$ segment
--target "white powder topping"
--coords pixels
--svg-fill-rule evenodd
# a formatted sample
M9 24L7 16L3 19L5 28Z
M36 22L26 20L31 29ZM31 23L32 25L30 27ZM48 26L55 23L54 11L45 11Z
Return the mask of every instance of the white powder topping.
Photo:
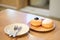
M44 19L42 23L44 24L48 24L52 22L52 20L50 19L45 19L45 21Z

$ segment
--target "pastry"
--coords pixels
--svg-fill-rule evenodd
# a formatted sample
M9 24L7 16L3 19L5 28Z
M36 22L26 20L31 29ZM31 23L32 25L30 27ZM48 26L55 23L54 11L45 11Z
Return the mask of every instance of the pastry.
M37 26L37 27L41 25L42 25L42 20L41 20L37 17L35 18L34 19L30 21L30 24L33 26Z
M42 27L47 28L48 29L53 27L53 20L49 19L46 19L42 21Z

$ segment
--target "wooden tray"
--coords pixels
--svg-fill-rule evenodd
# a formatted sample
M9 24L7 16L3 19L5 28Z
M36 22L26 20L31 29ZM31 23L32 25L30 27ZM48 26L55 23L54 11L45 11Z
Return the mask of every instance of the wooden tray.
M31 29L35 31L42 32L47 32L51 31L56 28L55 23L52 28L48 29L45 28L41 26L37 27L35 27L29 24L30 28Z

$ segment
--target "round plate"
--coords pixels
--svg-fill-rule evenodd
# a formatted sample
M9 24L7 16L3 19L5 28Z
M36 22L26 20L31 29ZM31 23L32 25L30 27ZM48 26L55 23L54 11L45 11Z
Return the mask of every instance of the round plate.
M25 24L20 23L16 23L14 24L8 25L4 28L4 32L9 35L9 31L14 29L14 26L22 27L22 29L17 33L17 37L18 36L22 35L28 32L29 31L29 27Z
M35 27L29 24L30 28L31 29L35 31L42 32L47 32L52 30L55 29L55 23L52 28L47 29L41 26L37 27Z

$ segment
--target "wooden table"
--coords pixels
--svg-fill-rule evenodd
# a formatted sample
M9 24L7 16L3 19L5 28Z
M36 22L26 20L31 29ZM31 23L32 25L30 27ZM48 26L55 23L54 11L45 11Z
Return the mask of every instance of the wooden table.
M56 24L56 29L53 31L46 33L41 33L35 32L31 30L30 31L28 34L18 37L14 38L10 37L4 33L4 27L9 24L16 23L23 23L27 24L32 18L37 17L41 17L39 16L38 16L26 13L20 12L14 10L8 9L1 11L0 14L0 40L60 40L60 21L54 20Z

